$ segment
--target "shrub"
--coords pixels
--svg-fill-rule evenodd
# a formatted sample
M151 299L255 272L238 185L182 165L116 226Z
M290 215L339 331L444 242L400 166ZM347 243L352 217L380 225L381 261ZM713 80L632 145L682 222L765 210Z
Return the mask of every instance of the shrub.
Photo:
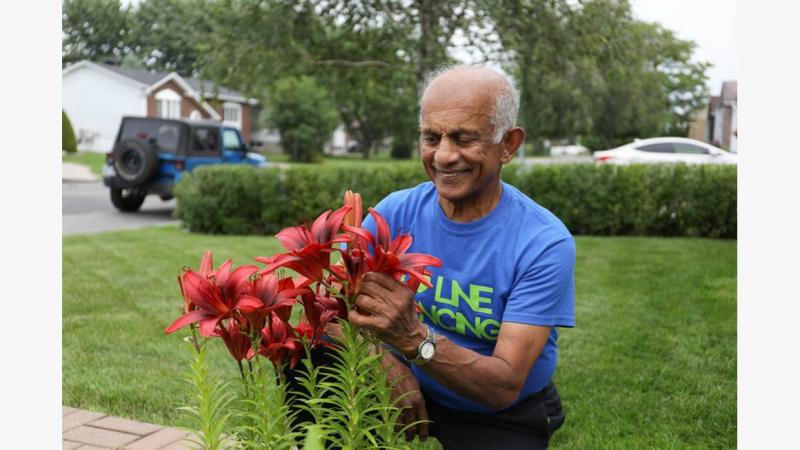
M412 155L413 150L413 146L411 142L396 139L393 142L391 147L390 156L394 159L410 159Z
M726 238L736 238L737 187L736 166L640 165L625 166L581 164L538 166L506 166L503 178L559 217L573 234L687 236ZM312 220L321 210L337 207L345 190L351 189L361 193L365 206L373 206L392 191L413 186L428 179L418 162L397 162L386 166L302 167L283 170L223 166L200 168L182 180L175 191L178 199L177 216L193 231L212 233L275 233L285 227Z
M74 130L72 126L71 122L65 112L62 109L62 150L72 153L77 152L77 141Z

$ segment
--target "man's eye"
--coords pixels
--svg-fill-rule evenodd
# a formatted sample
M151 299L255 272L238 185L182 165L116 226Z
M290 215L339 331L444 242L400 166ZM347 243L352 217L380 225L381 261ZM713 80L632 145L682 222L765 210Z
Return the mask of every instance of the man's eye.
M460 145L468 145L475 141L475 139L474 138L462 137L460 138L459 138L455 141Z
M437 136L425 136L423 139L426 144L435 144L439 142L439 137Z

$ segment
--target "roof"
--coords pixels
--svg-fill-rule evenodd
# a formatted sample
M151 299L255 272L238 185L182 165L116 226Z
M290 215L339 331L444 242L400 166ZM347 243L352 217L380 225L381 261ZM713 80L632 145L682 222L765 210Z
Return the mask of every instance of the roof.
M722 85L721 93L721 97L723 104L730 102L737 102L737 81L725 81Z
M169 76L173 72L153 72L143 69L136 69L107 64L100 63L101 66L114 72L145 84L152 85L160 81ZM222 86L217 86L212 82L193 77L189 77L181 76L186 83L190 85L194 90L206 97L210 97L216 92L215 89L218 88L218 95L228 97L237 97L247 99L244 95L232 89Z
M200 119L178 118L161 118L131 115L125 115L122 119L140 119L150 121L152 121L182 123L191 126L196 126L200 125L220 127L224 125L220 120L206 119Z

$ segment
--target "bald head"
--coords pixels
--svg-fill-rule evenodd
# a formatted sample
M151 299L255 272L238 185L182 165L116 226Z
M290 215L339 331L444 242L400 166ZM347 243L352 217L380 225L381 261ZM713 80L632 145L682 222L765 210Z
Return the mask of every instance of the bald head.
M425 109L426 101L465 101L479 106L490 118L490 122L493 128L493 142L498 143L502 140L504 133L514 126L519 108L519 95L515 88L512 80L503 74L484 66L474 65L459 65L440 68L432 73L427 77L420 104L420 123Z

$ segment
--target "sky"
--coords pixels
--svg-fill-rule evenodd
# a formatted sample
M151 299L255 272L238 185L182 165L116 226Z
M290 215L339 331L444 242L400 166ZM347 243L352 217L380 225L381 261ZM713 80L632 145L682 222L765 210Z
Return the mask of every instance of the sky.
M713 66L707 70L709 88L712 95L719 95L723 81L737 80L738 9L736 0L631 0L634 17L649 22L657 22L676 33L679 38L693 40L697 45L694 56L695 60L710 62Z

